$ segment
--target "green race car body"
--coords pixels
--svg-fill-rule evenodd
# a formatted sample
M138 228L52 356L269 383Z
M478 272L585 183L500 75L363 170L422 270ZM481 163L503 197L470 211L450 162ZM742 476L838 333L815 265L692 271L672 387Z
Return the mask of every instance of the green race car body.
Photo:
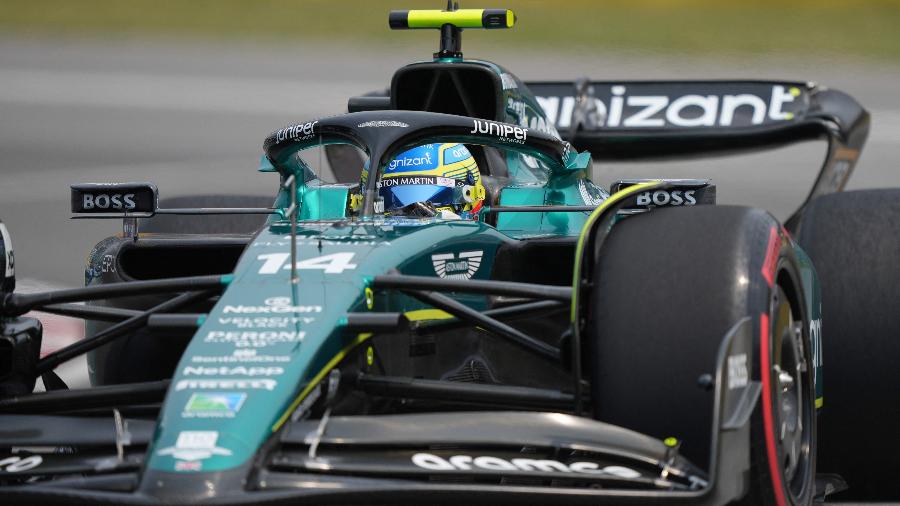
M693 500L713 504L738 496L744 487L747 446L729 439L748 430L755 374L731 359L732 351L753 342L751 320L739 320L721 340L717 362L709 364L713 420L701 458L679 443L595 421L578 340L584 338L588 302L597 300L587 276L603 238L634 216L680 207L715 204L715 186L704 180L639 180L616 182L609 193L590 180L593 160L685 155L760 148L823 135L832 142L828 158L810 198L842 188L865 138L869 116L846 94L799 83L750 81L525 83L497 64L447 53L398 70L387 93L351 99L349 114L301 122L274 132L266 139L260 172L277 174L280 184L265 221L253 234L136 234L106 239L90 253L85 288L133 286L115 294L91 297L103 323L88 324L88 336L100 336L133 317L156 331L90 347L93 380L100 393L129 385L146 394L129 407L121 397L86 394L83 407L55 414L51 401L0 401L0 421L72 427L72 440L0 436L0 445L70 447L77 451L38 453L38 466L0 467L0 481L17 500L156 502L416 501L418 493L436 501L522 499L533 493L547 501ZM489 194L484 208L474 220L382 214L375 211L376 180L395 155L416 145L453 142L471 147ZM820 288L812 261L782 228L771 228L766 256L746 284L749 290L770 290L779 246L789 251L796 268L803 340L811 358L816 409L823 404ZM79 189L72 210L86 214L84 194L93 202L135 195L133 188L111 185ZM100 422L104 407L115 408L114 430L79 444L79 428ZM325 149L338 183L312 172L300 153ZM9 317L68 298L27 302L13 294L2 309ZM161 292L194 292L204 295L169 309ZM162 214L148 185L149 201L125 216ZM86 476L82 484L63 491L49 477ZM348 145L357 148L347 163Z

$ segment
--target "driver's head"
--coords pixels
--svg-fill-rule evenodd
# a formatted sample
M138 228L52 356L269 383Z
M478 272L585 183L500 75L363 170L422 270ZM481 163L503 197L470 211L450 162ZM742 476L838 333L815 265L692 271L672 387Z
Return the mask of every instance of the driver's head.
M446 143L444 144L427 144L411 149L400 154L388 164L376 185L379 199L375 212L382 212L379 208L383 202L383 213L390 214L395 213L408 206L418 203L427 204L439 211L449 211L465 218L475 217L482 207L485 196L485 191L477 164L468 149L462 144Z

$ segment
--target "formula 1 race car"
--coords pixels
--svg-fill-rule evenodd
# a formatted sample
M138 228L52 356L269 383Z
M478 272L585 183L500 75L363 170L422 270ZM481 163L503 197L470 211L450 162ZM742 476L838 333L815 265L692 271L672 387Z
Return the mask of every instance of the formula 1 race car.
M395 72L388 92L350 98L347 114L293 124L266 137L259 171L279 176L278 194L263 205L224 199L177 208L161 206L156 187L148 183L74 184L71 209L78 217L123 219L123 235L102 240L88 256L85 288L17 294L10 234L0 223L0 250L0 500L5 504L321 504L470 503L563 504L683 503L807 504L847 488L848 497L897 499L890 461L900 448L892 432L898 418L889 398L898 383L892 358L898 349L900 191L878 190L841 193L868 134L869 114L847 94L808 83L751 81L525 82L495 63L462 58L461 29L513 27L515 16L508 10L449 8L444 11L393 11L389 23L395 29L439 28L442 45L431 61L410 64ZM593 160L694 156L759 149L824 137L829 154L809 196L783 225L762 209L716 205L716 187L708 180L621 179L607 191L589 179ZM42 327L30 310L86 319L85 339L41 357ZM70 390L54 371L57 365L87 353L93 388ZM313 169L304 157L323 151L330 167Z

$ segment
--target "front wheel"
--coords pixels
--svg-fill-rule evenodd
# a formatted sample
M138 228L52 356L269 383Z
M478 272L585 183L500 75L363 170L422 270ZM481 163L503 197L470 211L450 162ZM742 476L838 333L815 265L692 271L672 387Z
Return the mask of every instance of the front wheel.
M702 379L714 376L717 353L723 338L736 322L750 316L754 327L754 360L747 365L751 378L763 384L763 392L750 419L750 481L744 501L748 504L810 504L814 495L815 457L815 406L808 329L801 278L792 243L784 237L776 220L762 210L727 206L701 206L690 208L661 209L629 218L616 225L596 258L586 335L586 364L590 372L592 405L595 418L663 439L673 436L682 442L680 451L695 464L709 469L714 393Z
M806 488L810 487L809 478L814 476L814 449L815 407L811 365L807 358L801 324L792 308L789 297L781 285L776 284L768 314L761 315L760 358L759 370L763 385L760 408L752 428L753 438L752 458L757 471L759 489L752 491L748 505L762 502L765 497L775 498L775 504L786 504L786 500L803 497Z

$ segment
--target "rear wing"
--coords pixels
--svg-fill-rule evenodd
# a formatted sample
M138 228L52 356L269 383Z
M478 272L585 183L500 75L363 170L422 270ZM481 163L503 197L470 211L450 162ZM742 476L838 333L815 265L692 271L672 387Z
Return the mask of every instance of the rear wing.
M768 149L805 140L824 139L828 140L828 152L817 179L803 204L787 222L788 229L795 225L807 203L814 197L843 190L868 135L870 114L848 94L807 83L772 81L597 81L579 80L575 82L536 82L526 83L563 138L580 150L589 150L595 160L656 159L723 154Z

